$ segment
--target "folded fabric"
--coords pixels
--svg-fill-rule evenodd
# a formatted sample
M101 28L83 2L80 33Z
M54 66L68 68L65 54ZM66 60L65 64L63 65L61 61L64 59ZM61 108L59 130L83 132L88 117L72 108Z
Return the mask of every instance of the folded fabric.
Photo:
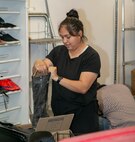
M20 90L20 87L10 79L3 79L5 80L0 80L0 87L1 87L6 90L9 91L13 91Z

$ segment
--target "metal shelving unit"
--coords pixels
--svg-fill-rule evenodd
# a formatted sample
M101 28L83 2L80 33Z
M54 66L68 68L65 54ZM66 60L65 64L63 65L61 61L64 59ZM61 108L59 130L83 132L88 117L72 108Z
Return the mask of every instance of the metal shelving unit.
M48 44L52 44L53 47L55 47L55 43L60 42L61 42L61 39L55 37L53 33L53 31L51 27L51 22L50 24L49 16L45 13L29 13L29 19L34 17L39 18L44 18L45 23L44 27L45 37L43 38L34 39L30 39L29 42L31 44L41 44L39 45L44 44L45 44L45 47L48 54Z
M114 34L115 32L114 37L115 41L114 48L114 83L117 83L117 70L118 62L117 64L118 60L117 62L118 50L117 52L118 48L117 46L118 44L118 0L115 0L115 30Z
M126 5L125 4L126 0L122 0L122 64L123 78L123 84L126 84L126 66L129 65L135 65L135 60L131 60L127 61L126 58L126 44L125 46L126 40L126 33L128 32L135 31L135 27L126 27L125 25L126 19L125 21L125 16L126 12L125 7ZM135 1L134 0L130 0L134 3Z

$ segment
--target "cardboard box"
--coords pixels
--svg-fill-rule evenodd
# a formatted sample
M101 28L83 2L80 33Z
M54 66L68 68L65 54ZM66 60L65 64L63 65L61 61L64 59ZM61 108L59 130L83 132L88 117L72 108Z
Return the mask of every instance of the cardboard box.
M32 128L32 124L25 124L21 125L16 125L16 126L21 128L24 129L28 129Z
M134 96L135 94L135 70L134 68L131 72L131 91Z
M68 115L63 115L55 116L40 118L37 124L37 126L35 130L38 131L48 131L52 133L56 142L63 139L70 137L72 134L71 130L69 129L73 118L74 114L66 114Z
M57 134L57 140L59 141L63 139L71 137L73 134L71 130L64 130L62 131L58 131Z

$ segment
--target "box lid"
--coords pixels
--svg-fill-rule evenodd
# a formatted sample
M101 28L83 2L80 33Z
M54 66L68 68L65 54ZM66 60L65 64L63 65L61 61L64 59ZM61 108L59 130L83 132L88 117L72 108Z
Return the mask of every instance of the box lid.
M49 117L39 118L39 120L37 124L36 131L48 131L53 132L67 130L70 128L71 123L74 116L74 114L69 114L65 115L53 116Z

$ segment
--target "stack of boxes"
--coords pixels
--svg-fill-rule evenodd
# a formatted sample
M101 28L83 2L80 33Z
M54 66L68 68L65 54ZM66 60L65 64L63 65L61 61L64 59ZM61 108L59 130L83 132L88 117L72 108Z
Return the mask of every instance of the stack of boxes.
M135 96L135 70L134 68L131 72L131 90L133 95Z

